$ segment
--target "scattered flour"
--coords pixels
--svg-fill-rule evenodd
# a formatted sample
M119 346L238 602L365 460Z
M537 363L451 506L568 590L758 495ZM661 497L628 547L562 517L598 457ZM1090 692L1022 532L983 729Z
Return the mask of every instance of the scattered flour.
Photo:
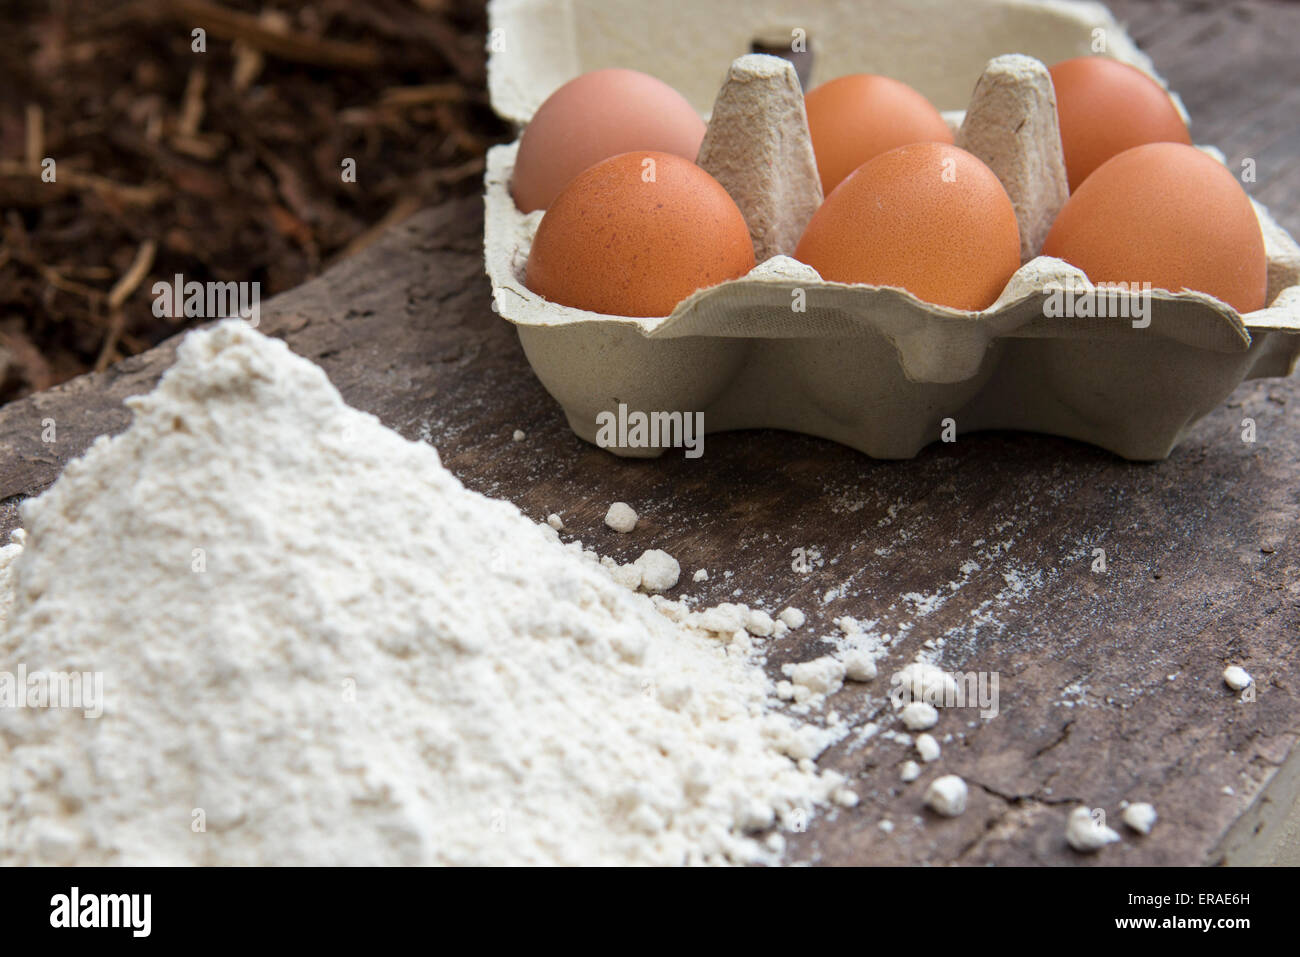
M922 731L932 728L937 724L939 715L936 708L924 701L912 701L903 707L901 714L901 719L905 727L912 731Z
M622 533L629 533L635 529L638 519L638 515L632 507L622 502L614 502L609 506L604 520L606 525L614 531Z
M792 607L787 607L780 612L778 617L788 628L793 629L801 628L806 623L806 616L800 609Z
M661 549L646 550L633 562L621 564L606 555L599 559L600 563L619 584L631 590L642 590L653 594L666 591L676 586L680 578L680 564L669 554Z
M1248 687L1253 681L1252 676L1241 667L1236 665L1233 665L1226 668L1223 673L1223 679L1228 686L1235 691L1241 691Z
M924 803L941 816L954 817L958 816L965 812L968 796L968 788L965 781L957 775L945 775L932 781L925 794Z
M892 680L905 700L910 700L915 703L920 701L938 708L957 701L958 684L951 674L932 664L918 661L907 665L894 675Z
M789 679L793 686L794 700L800 703L817 704L827 696L836 692L842 687L845 676L845 668L842 662L832 656L828 655L810 661L783 665L781 670Z
M704 630L720 634L732 633L743 630L748 619L749 609L744 604L723 603L692 614L691 623Z
M939 743L931 734L923 733L916 736L915 743L916 750L924 763L931 763L939 758L941 754L941 748Z
M646 550L633 564L640 571L640 587L645 591L654 593L666 591L676 586L680 577L680 566L676 559L662 549Z
M773 711L772 685L755 661L702 622L710 614L622 589L591 552L524 518L514 506L465 490L425 443L409 442L344 404L321 370L236 320L186 337L175 364L152 394L130 400L135 421L123 435L99 439L48 492L22 506L27 542L0 548L0 644L5 660L48 671L99 671L104 675L103 716L91 721L74 709L0 708L0 864L677 864L775 861L785 842L767 827L798 822L843 790L843 778L810 763L836 734ZM658 575L668 564L657 558L640 570Z
M1150 803L1142 802L1137 802L1129 805L1122 811L1122 819L1127 826L1141 834L1149 836L1157 819L1157 813L1155 809Z
M877 677L877 667L873 656L870 652L860 649L854 649L849 651L842 656L846 678L856 682L869 682Z
M1084 853L1094 852L1111 843L1117 842L1121 839L1118 833L1105 824L1100 814L1096 815L1087 807L1077 807L1071 811L1067 823L1066 838L1069 845L1077 851Z

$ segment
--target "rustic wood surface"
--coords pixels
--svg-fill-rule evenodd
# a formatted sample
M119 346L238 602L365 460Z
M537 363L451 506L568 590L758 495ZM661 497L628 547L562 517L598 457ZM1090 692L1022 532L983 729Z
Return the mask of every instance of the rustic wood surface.
M708 436L702 459L619 460L577 440L528 368L511 327L493 314L481 260L482 210L473 199L426 211L315 281L264 304L261 328L323 366L346 399L410 438L433 442L449 468L472 488L512 500L534 519L560 511L571 536L624 561L651 547L667 549L684 565L682 593L708 603L735 599L775 610L792 603L809 613L808 626L771 648L770 667L823 654L833 618L848 614L895 638L875 684L847 686L832 702L850 720L898 728L884 697L887 674L934 640L945 669L1000 673L1000 715L983 723L969 710L945 711L937 728L944 754L913 784L900 783L897 767L913 754L893 739L838 745L821 762L849 773L863 799L858 807L823 816L790 842L794 859L841 863L1197 864L1215 862L1222 836L1270 783L1300 737L1300 431L1293 420L1300 396L1295 379L1248 383L1201 423L1167 462L1137 466L1076 442L1024 434L973 435L927 449L914 462L877 462L826 441L785 433L751 432ZM1232 159L1255 157L1260 180L1250 188L1294 234L1300 234L1300 67L1290 43L1300 34L1300 5L1254 3L1124 3L1112 5L1188 104L1197 142L1218 143ZM0 410L0 522L14 528L21 500L43 490L97 435L120 431L130 419L121 398L148 390L173 358L174 342ZM1086 858L1067 849L1062 832L1069 808L1081 803L1116 816L1122 799L1153 801L1161 815L1155 831ZM925 785L944 772L961 774L971 785L970 809L956 820L939 819L921 807ZM1219 677L1228 662L1243 664L1258 680L1257 700L1240 703ZM603 512L615 499L632 503L644 519L624 537L603 527ZM814 548L821 558L806 573L793 569L792 551ZM1257 422L1257 442L1242 442L1241 421ZM1094 548L1106 549L1107 571L1093 571ZM707 582L690 583L696 568L709 569ZM58 441L41 440L49 419Z

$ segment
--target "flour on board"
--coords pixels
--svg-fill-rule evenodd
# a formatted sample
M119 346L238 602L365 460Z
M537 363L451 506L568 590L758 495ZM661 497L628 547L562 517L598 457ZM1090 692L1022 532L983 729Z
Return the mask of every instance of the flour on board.
M24 541L0 550L0 653L31 671L102 673L104 714L94 721L68 708L0 708L0 864L175 864L725 863L776 860L785 841L767 829L805 820L820 804L848 801L842 777L811 764L838 731L813 727L776 710L772 683L731 632L718 635L699 613L620 588L591 552L524 518L514 506L465 490L427 444L406 441L371 416L347 407L319 368L236 320L189 335L156 391L129 401L135 420L122 435L100 438L44 495L23 505ZM640 571L666 582L668 563L651 559ZM739 610L727 620L766 623Z

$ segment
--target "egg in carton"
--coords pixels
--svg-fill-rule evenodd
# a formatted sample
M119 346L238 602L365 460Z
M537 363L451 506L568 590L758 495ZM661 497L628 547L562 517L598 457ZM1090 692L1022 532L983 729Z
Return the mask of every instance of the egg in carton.
M909 458L940 437L989 429L1027 430L1076 438L1138 461L1165 458L1196 420L1217 407L1244 378L1290 375L1300 350L1300 247L1255 203L1268 258L1268 307L1243 315L1205 293L1154 291L1141 323L1121 307L1107 316L1067 317L1048 307L1063 291L1094 289L1080 269L1038 253L1068 191L1051 78L1043 61L1020 53L989 59L963 112L945 112L958 145L983 160L1001 180L1017 214L1023 263L991 306L975 313L927 303L899 288L829 282L790 255L823 198L796 71L787 60L759 54L736 57L714 102L697 162L726 188L746 218L759 264L744 277L697 291L662 318L601 315L547 301L523 283L528 255L542 212L520 213L508 189L518 143L491 148L486 173L485 258L497 312L514 324L532 368L580 437L625 456L656 456L664 448L626 441L605 426L632 413L701 414L705 432L773 427L830 438L878 458ZM1151 74L1150 66L1101 6L1093 4L986 2L921 5L896 39L877 31L855 48L865 60L852 65L845 50L816 48L817 63L851 73L897 53L928 13L932 30L952 30L944 11L954 10L967 41L954 72L977 50L999 43L1038 50L1054 60L1085 52L1099 29L1107 32L1110 54ZM494 30L518 35L529 24L553 39L540 48L553 52L563 45L530 17L558 3L517 1L492 7ZM489 69L495 107L516 119L532 108L501 75L494 52ZM999 10L1002 17L965 20L976 7ZM694 83L673 75L669 80L690 97ZM950 95L954 81L946 75L930 84ZM561 83L602 61L551 77ZM843 3L829 3L830 14L848 15ZM1058 18L1045 32L1044 11ZM933 48L913 54L937 60ZM744 9L732 13L743 31Z

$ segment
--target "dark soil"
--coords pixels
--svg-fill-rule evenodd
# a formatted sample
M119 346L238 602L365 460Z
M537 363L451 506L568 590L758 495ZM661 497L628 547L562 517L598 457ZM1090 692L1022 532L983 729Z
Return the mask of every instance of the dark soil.
M485 149L509 134L489 109L484 86L485 15L482 4L461 0L327 0L258 3L247 0L65 0L45 3L0 1L0 401L4 402L145 349L197 320L155 315L155 281L259 282L261 299L297 285L421 207L480 190ZM355 182L344 181L346 159L355 160ZM195 50L194 29L204 29L205 52ZM54 183L42 178L48 157L54 161Z

